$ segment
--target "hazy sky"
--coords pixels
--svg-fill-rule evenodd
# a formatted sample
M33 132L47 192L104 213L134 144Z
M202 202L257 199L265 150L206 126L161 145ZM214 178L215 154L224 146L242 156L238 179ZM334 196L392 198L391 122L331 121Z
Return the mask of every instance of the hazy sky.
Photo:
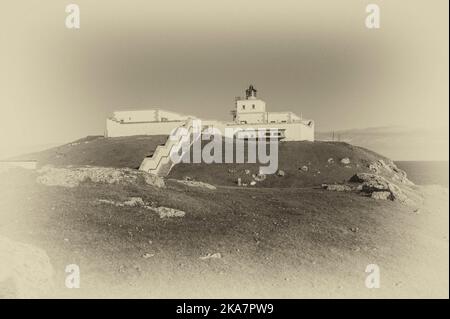
M245 87L253 83L271 111L290 110L316 121L316 127L319 131L394 125L418 127L448 127L448 1L363 1L359 0L223 1L75 0L68 1L54 0L3 0L0 11L0 105L2 117L0 141L3 149L14 146L68 141L91 134L103 134L106 118L115 109L159 107L207 118L229 119L235 96L243 95ZM381 9L381 29L371 31L365 27L365 8L368 3L378 3ZM70 3L79 4L81 11L81 29L71 30L65 28L65 6Z

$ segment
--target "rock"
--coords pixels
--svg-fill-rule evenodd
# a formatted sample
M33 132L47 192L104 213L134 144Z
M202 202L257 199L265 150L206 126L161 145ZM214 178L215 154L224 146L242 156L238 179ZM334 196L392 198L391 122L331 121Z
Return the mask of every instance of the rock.
M376 191L371 194L371 198L372 198L379 200L386 200L391 199L391 193L387 191Z
M209 254L209 253L205 256L200 257L201 260L214 259L218 259L222 258L221 254L219 253Z
M258 174L254 176L254 180L258 182L261 182L265 180L266 179L266 175L264 174Z
M380 160L371 163L367 166L371 172L379 174L383 172L387 175L393 180L409 186L413 186L415 184L409 180L407 176L406 172L398 168L393 161L380 159Z
M177 182L188 186L191 187L196 187L208 189L213 190L217 189L216 188L216 187L210 184L204 182L187 180L177 180Z
M349 185L337 184L322 184L322 188L323 188L330 191L336 191L340 192L347 191L351 191L352 189Z
M349 165L351 162L349 158L343 158L342 160L341 158L341 163L345 165Z
M251 173L252 172L248 169L245 169L244 173L247 175L250 175Z
M122 203L126 206L144 206L145 204L141 197L131 197L130 199Z
M164 188L165 186L164 179L156 175L152 174L142 171L134 171L138 176L141 175L143 176L146 184L154 186L160 188Z
M149 208L150 204L146 202L145 203L141 197L130 197L129 199L123 202L116 202L112 200L106 199L98 199L97 201L104 204L108 204L113 205L119 207L129 206L132 207L142 207Z
M102 199L98 199L98 202L107 204L116 205L116 202L112 201L113 200Z
M150 185L157 187L165 187L164 180L160 177L142 171L125 168L118 168L98 167L84 166L74 167L70 166L66 167L59 167L45 166L38 171L39 175L36 180L38 183L49 186L75 187L83 182L90 181L95 183L118 184L133 184L141 180Z
M251 181L250 184L251 186L255 186L256 184L256 182L255 181Z
M34 246L17 242L0 235L0 297L7 298L49 298L54 291L55 287L53 279L54 271L47 253L43 250Z
M392 200L397 200L401 202L405 202L407 201L407 197L398 186L392 183L389 183L388 188L388 189L391 194Z
M399 187L393 183L389 182L387 179L382 176L368 173L358 173L353 175L349 182L361 183L361 191L367 194L371 195L375 192L390 192L389 200L397 200L402 202L406 202L407 198ZM375 197L381 197L385 195L380 194L376 194Z
M363 183L363 190L367 192L378 191L387 190L388 188L389 183L383 176L367 173L357 173L351 177L349 181L352 182L359 183Z
M145 253L145 254L141 256L145 259L146 259L150 258L154 256L154 254L149 253Z
M282 170L278 170L277 175L281 177L285 176L285 172Z
M328 164L334 164L334 159L332 158L330 158L327 160Z
M186 212L172 208L164 207L160 206L162 207L155 208L151 208L159 214L160 218L183 217L184 217Z
M300 168L303 172L307 172L309 170L308 166L305 165Z
M368 167L371 172L378 173L379 171L379 170L378 166L372 163L368 165Z

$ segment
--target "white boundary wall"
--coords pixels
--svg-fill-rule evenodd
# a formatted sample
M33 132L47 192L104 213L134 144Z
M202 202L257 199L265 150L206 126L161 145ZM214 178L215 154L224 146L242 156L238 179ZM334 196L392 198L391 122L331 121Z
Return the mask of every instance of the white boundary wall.
M224 132L226 127L237 129L277 128L285 130L285 136L284 141L314 141L314 123L308 125L306 121L290 123L270 123L248 124L241 124L230 122L212 121L204 120L201 124L214 127ZM157 122L137 123L122 123L109 119L107 120L106 135L108 137L114 137L140 135L169 135L172 130L184 124L186 121Z
M173 129L182 125L185 121L156 122L126 123L121 123L111 119L107 119L106 126L106 137L118 137L122 136L145 135L169 135Z

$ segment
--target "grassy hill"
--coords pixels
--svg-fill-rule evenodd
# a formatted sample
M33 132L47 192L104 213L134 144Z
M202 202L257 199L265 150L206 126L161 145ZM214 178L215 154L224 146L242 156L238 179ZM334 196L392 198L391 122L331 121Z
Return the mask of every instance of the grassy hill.
M19 156L12 158L15 160L38 160L38 166L48 165L48 164L57 166L68 165L89 165L94 166L138 168L145 157L151 154L158 145L165 143L167 136L135 136L127 137L105 138L101 136L89 136L70 143L43 151Z
M265 181L258 183L258 187L300 187L339 182L347 180L357 172L367 172L369 164L380 159L386 160L386 158L374 152L342 142L305 142L283 142L279 143L278 166L286 174L282 178L276 175L269 176ZM112 138L106 138L99 136L91 136L64 145L47 150L15 157L16 160L25 159L32 159L37 160L40 167L48 164L57 166L72 165L85 165L121 168L138 168L144 158L152 153L157 145L165 143L167 136L136 136ZM169 178L182 179L186 177L216 185L222 185L235 186L239 176L243 183L250 182L253 174L258 174L260 164L188 164L180 163L174 167L169 175ZM350 164L343 164L339 162L344 158L350 159ZM307 171L302 170L303 165L308 167ZM251 174L246 174L246 169ZM333 162L327 162L331 158Z
M392 201L379 201L352 193L333 192L312 188L253 188L219 187L215 190L188 187L169 180L166 188L161 189L138 183L130 185L85 182L76 187L47 186L36 183L36 172L5 172L0 181L0 232L8 238L38 246L46 251L55 270L56 289L51 292L56 296L66 298L89 297L212 298L229 297L262 298L339 297L432 297L448 295L448 236L448 194L427 198L434 209L421 209L419 214L408 207ZM187 214L183 217L164 219L143 206L117 206L110 203L124 201L132 197L139 197L148 203L182 210ZM373 262L380 266L382 274L382 287L373 291L364 287L365 267ZM81 267L81 289L68 289L64 287L66 265L73 263ZM204 255L220 253L222 258L203 260Z
M110 183L87 180L74 187L50 186L36 182L42 172L17 169L0 173L0 234L13 240L34 245L45 250L55 271L56 286L52 296L72 298L83 297L214 298L227 297L246 298L357 297L448 297L448 189L423 189L424 203L419 207L411 207L396 201L378 200L351 192L326 191L315 186L323 182L339 182L359 171L367 171L370 163L384 158L371 151L345 143L329 142L286 142L280 144L279 168L286 172L284 176L271 176L254 187L236 187L236 177L249 178L257 171L258 164L181 164L176 166L165 183L165 188L154 187L143 182ZM90 137L56 148L22 157L39 160L39 165L85 165L135 168L165 137L134 136L125 138ZM82 285L80 289L64 288L65 266L72 263L80 265ZM364 286L366 265L375 263L381 268L381 289L368 289ZM146 206L167 207L185 212L184 217L162 218ZM217 185L216 189L186 186L174 180L186 177ZM140 198L146 205L124 205L131 198ZM220 258L203 259L209 254L220 254ZM341 158L350 158L350 164L341 164ZM307 165L308 171L298 169Z
M312 142L303 141L299 142L283 142L279 143L278 169L284 171L285 175L281 177L274 175L269 176L265 181L257 184L261 187L300 187L318 185L322 183L332 183L346 181L357 172L369 172L368 165L380 159L386 160L386 158L366 149L341 142ZM168 177L181 179L187 176L197 180L220 185L236 185L237 179L241 178L242 182L250 182L253 174L258 174L260 163L250 164L188 164L182 163L175 166ZM348 157L350 164L342 164L341 160ZM307 166L307 171L302 170L303 166ZM251 173L246 175L245 170Z

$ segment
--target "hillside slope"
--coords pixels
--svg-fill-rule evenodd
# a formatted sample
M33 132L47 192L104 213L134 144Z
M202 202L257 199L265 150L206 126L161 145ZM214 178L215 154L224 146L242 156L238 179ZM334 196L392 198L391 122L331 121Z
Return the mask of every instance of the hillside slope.
M270 175L263 181L258 183L257 187L298 187L315 186L325 183L340 183L347 180L356 173L363 172L370 172L369 165L380 160L391 163L389 159L369 150L342 142L325 142L321 141L311 142L304 141L300 142L283 142L279 143L278 164L278 169L284 172L284 176ZM151 155L157 146L166 142L167 136L136 136L112 138L106 138L99 136L88 136L88 137L57 147L43 151L15 157L14 160L37 160L39 168L45 165L61 166L74 165L83 165L137 169L145 157ZM216 185L236 186L238 177L244 183L249 184L253 179L252 175L258 174L261 164L257 163L205 164L180 163L173 168L168 178L179 179L188 178ZM349 158L350 163L344 164L340 160Z
M254 186L238 187L235 180L239 177L248 182L257 171L259 164L179 164L161 185L149 183L147 173L130 169L116 169L101 167L64 167L70 165L134 167L166 137L135 137L112 139L93 137L32 155L41 165L50 164L62 167L37 170L11 169L0 173L0 234L10 240L35 246L45 251L55 272L56 289L51 290L50 297L221 298L226 298L377 297L448 297L448 189L421 189L423 200L413 207L396 200L378 200L354 191L336 192L315 187L323 182L340 182L360 171L371 171L375 162L380 174L386 177L395 170L383 168L383 164L390 165L391 161L371 151L344 143L320 142L288 142L280 144L279 167L285 174L269 176ZM72 263L79 265L82 273L81 289L65 289L65 266ZM374 263L380 266L382 273L381 289L367 289L364 284L366 266ZM185 178L208 182L217 186L211 188L192 186L172 180ZM16 294L10 282L3 286L0 280L0 297ZM160 215L160 208L183 213L169 217ZM10 265L6 258L0 258L0 266ZM350 163L341 163L347 157ZM145 178L132 178L135 174Z
M190 187L168 180L166 188L153 187L142 182L131 183L107 183L87 181L75 187L49 186L36 182L37 172L18 170L5 173L0 180L0 233L12 240L35 245L46 252L54 269L57 288L51 291L51 297L76 298L80 297L219 298L234 298L368 297L448 297L448 191L428 200L434 209L421 208L419 213L395 201L381 201L351 193L333 192L312 188L271 189L257 188L219 187L214 190ZM364 286L366 265L373 263L379 264L382 274L381 289L368 289ZM80 289L68 289L64 287L66 265L72 263L80 265L82 285ZM146 205L163 206L185 211L182 217L162 218ZM219 258L204 258L209 254L220 254ZM139 204L138 197L146 204Z
M94 166L138 168L144 158L152 153L157 146L165 143L167 136L134 136L128 137L106 138L99 136L89 136L70 143L43 151L19 156L12 158L15 160L37 160L39 167L46 165L62 166L67 165L89 165Z
M347 180L357 172L369 172L369 165L380 160L390 162L386 158L366 149L341 142L303 142L283 142L279 143L278 168L284 172L284 176L280 177L276 174L268 176L266 180L257 185L261 187L294 187L315 186L325 183L339 183ZM197 180L217 185L223 185L236 186L238 177L245 183L250 183L253 174L258 174L261 164L194 164L182 163L175 166L169 175L170 178L181 179L188 177ZM350 159L350 164L342 164L341 160L346 158Z

